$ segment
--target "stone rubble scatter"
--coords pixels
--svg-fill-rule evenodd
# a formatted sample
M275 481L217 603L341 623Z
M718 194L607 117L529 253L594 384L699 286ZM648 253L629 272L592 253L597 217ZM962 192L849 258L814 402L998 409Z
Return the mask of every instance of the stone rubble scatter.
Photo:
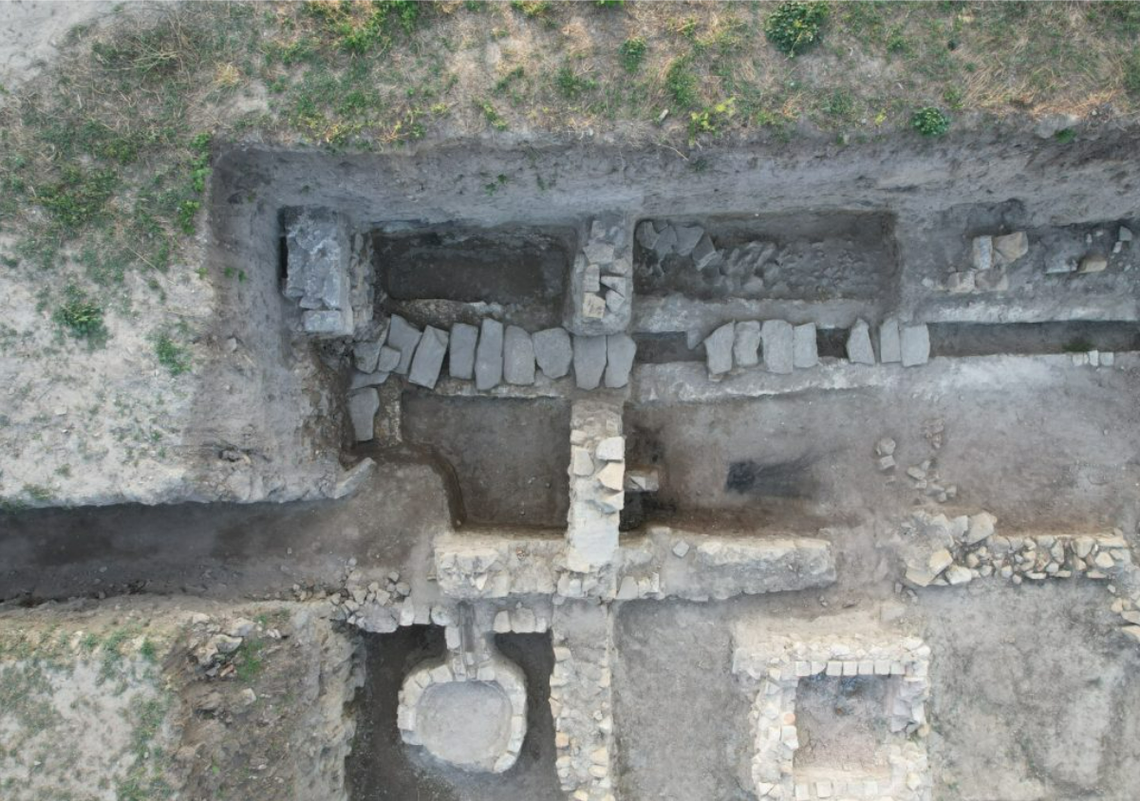
M327 338L351 336L355 329L353 304L352 243L346 218L332 211L321 208L288 209L284 214L284 221L287 255L287 272L284 293L285 297L297 301L302 310L301 322L304 332Z
M623 219L599 219L593 221L584 246L575 258L571 282L571 295L573 306L570 327L573 334L594 336L620 333L628 328L632 305L632 262Z

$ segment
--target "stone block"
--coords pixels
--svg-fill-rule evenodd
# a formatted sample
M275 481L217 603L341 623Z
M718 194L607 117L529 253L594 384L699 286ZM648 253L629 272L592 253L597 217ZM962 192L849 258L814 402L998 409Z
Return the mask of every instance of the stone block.
M817 340L817 332L815 323L808 323L793 327L793 364L796 369L807 369L817 366L819 362Z
M399 363L400 357L400 352L390 347L385 346L380 349L377 365L377 371L386 372L391 372L395 370Z
M512 325L506 327L504 342L503 365L503 375L506 382L513 385L533 385L535 378L535 354L531 336L523 328Z
M1028 238L1026 232L1016 232L1001 236L993 237L993 247L1002 264L1008 265L1013 263L1028 253Z
M903 326L901 332L901 362L904 367L910 367L924 364L929 361L930 353L930 345L929 332L926 324Z
M858 319L850 331L846 345L846 350L849 361L858 364L871 365L875 364L875 357L869 331L869 326L864 320Z
M704 269L718 259L719 255L710 237L706 233L698 243L691 253L695 269L700 270Z
M399 315L392 315L388 336L388 346L399 351L400 355L399 362L394 371L401 375L407 375L417 346L421 337L422 333Z
M636 345L633 339L626 333L611 335L607 337L607 363L605 371L605 386L609 388L620 388L627 385L636 353Z
M313 310L305 311L302 315L302 327L305 332L323 337L335 338L336 337L351 336L354 330L352 308L348 308L341 310Z
M736 365L740 367L753 367L759 364L759 349L761 341L761 327L759 321L744 321L735 323L732 357Z
M778 374L788 374L792 372L794 367L795 336L793 327L790 323L781 320L766 320L761 327L761 336L763 344L763 357L765 368L770 372Z
M297 300L303 309L346 311L351 309L351 284L349 272L351 245L346 222L342 216L329 209L313 208L287 211L285 217L287 272L284 293L286 297Z
M409 372L408 382L430 389L434 389L440 374L444 358L447 352L448 338L448 333L432 326L427 326L420 338Z
M569 373L573 352L570 335L567 331L561 328L552 328L534 334L532 338L535 355L538 366L548 378L557 379L564 377Z
M971 255L971 264L974 269L982 271L990 269L993 265L993 254L994 244L992 236L980 236L974 238L972 242Z
M354 364L357 370L363 373L371 373L377 371L378 363L381 349L384 345L380 340L367 342L358 342L353 348Z
M352 393L348 399L348 410L356 442L365 442L374 439L374 420L380 404L378 391L374 388L365 388Z
M503 376L503 351L504 329L502 323L490 318L486 318L481 321L480 334L476 350L474 369L476 388L481 391L489 390L501 383Z
M479 331L477 327L463 323L457 323L452 326L449 341L449 373L452 378L467 380L471 380L474 376L475 355Z
M879 341L880 347L880 362L885 363L896 363L901 362L901 333L899 321L893 317L889 317L881 324Z
M733 348L735 336L735 323L730 322L721 326L706 338L704 343L706 351L707 367L710 375L719 375L727 372L733 368Z
M674 250L681 256L693 255L694 260L696 260L695 250L705 236L704 227L694 224L672 226L676 239Z
M606 365L607 355L607 341L605 336L574 336L573 341L573 361L576 384L580 389L589 390L595 389L600 385Z
M1078 273L1085 274L1098 273L1104 271L1107 267L1107 258L1102 254L1094 253L1084 256L1081 260Z

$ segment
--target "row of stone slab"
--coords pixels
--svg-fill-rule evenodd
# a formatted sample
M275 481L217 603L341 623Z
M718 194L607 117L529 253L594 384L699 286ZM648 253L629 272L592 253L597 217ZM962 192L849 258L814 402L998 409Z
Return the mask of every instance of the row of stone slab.
M713 376L722 375L736 368L756 367L762 360L766 371L786 375L796 369L807 369L819 365L816 324L812 323L796 325L780 320L728 322L717 329L704 340L708 372ZM905 368L927 363L930 355L929 329L926 325L904 325L891 317L880 326L879 335L878 362L887 363L901 363ZM876 350L872 341L870 325L859 319L850 331L846 344L847 357L852 363L872 365L876 363Z
M354 354L358 374L352 381L352 390L384 383L391 372L407 376L409 383L432 389L439 380L446 355L450 378L474 381L478 390L487 391L503 383L520 386L534 385L538 369L549 379L559 379L568 375L573 366L577 387L588 390L600 387L619 388L627 385L637 346L627 334L604 336L573 336L563 328L551 328L531 334L519 326L507 325L490 318L483 319L479 326L456 322L448 332L429 325L421 332L398 315L393 315L385 339L357 344Z

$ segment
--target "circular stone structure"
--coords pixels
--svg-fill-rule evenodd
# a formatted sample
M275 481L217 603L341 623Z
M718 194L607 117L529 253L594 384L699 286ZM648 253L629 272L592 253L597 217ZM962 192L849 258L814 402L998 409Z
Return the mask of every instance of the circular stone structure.
M419 666L407 676L400 691L397 721L403 740L408 744L422 746L435 758L447 764L467 771L500 773L510 769L517 759L526 731L526 688L524 675L518 667L497 653L483 651L480 664L462 673L453 670L453 665L462 667L462 659L437 661Z

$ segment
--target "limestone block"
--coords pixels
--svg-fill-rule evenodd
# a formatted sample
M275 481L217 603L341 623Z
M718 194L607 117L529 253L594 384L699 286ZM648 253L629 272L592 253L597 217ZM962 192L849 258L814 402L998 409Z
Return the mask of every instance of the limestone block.
M864 320L858 319L852 328L849 334L846 346L847 355L850 362L858 364L871 365L875 364L875 357L869 331L869 326Z
M586 390L596 389L601 382L606 365L607 357L607 338L603 336L574 336L573 341L573 361L576 383L578 388Z
M928 362L930 355L930 343L928 327L924 324L903 326L901 332L901 360L904 367L918 366Z
M470 380L474 377L474 369L476 349L479 331L477 327L463 323L457 323L452 326L449 341L449 373L452 378Z
M531 336L521 327L511 325L506 327L504 342L503 365L503 375L506 382L515 385L533 385L535 378L535 354Z
M733 360L738 367L753 367L759 364L759 349L761 341L761 327L759 321L744 321L735 323L733 349Z
M420 331L410 324L401 315L392 315L387 342L390 347L399 351L400 359L394 371L400 375L407 375L410 368L414 353L422 335Z
M492 389L503 380L503 347L504 331L502 323L490 318L486 318L481 321L480 334L476 350L474 372L477 389L481 391Z
M420 338L410 369L408 378L409 382L433 390L437 382L442 366L443 360L447 352L448 333L431 326L427 326Z
M620 388L627 385L636 353L636 342L627 334L622 333L606 336L607 362L605 372L605 386L611 388Z
M558 379L567 375L571 366L573 351L569 333L561 328L552 328L535 333L532 338L536 361L538 366L547 377L553 379Z
M735 324L731 322L723 325L717 329L704 340L708 371L710 375L719 375L731 371L733 363L733 348L735 336L734 332Z
M882 363L897 363L902 361L901 348L901 332L898 318L891 317L884 320L880 327L880 359Z
M817 340L817 331L814 322L796 326L793 330L793 364L796 369L807 369L817 366L819 362Z
M348 410L356 442L364 442L374 439L374 419L380 405L378 391L373 388L365 388L352 393L348 399Z
M795 335L793 326L788 322L780 320L766 320L761 327L761 336L763 344L763 353L765 368L770 372L778 374L787 374L793 372L795 356Z

